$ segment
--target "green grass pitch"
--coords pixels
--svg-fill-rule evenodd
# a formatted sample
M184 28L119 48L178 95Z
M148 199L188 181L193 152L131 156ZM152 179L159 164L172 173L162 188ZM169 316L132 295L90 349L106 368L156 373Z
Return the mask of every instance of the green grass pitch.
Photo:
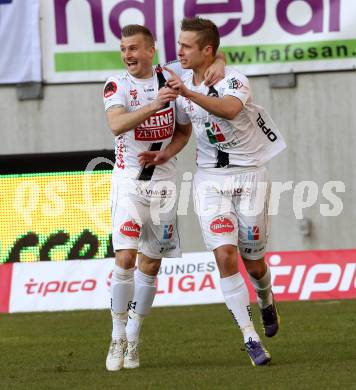
M83 389L87 390L126 389L243 389L288 389L356 389L356 300L343 301L303 302L286 302L278 304L282 320L280 332L272 339L262 339L272 355L272 361L269 366L253 368L246 352L242 351L242 340L240 334L224 305L209 305L153 309L150 317L145 320L143 327L139 369L110 372L105 371L105 360L111 333L110 315L108 311L86 311L0 315L0 390L33 389ZM253 305L253 312L258 331L262 333L257 306Z

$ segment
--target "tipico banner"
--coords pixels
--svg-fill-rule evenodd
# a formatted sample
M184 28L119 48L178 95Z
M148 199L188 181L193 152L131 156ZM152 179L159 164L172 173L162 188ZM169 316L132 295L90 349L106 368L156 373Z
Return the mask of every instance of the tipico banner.
M109 308L111 278L114 259L95 260L41 261L29 263L9 263L0 265L0 312L22 312ZM270 267L274 294L277 301L320 300L356 299L356 249L352 250L329 250L282 252L266 253L266 259ZM183 258L171 259L163 259L157 280L154 306L166 306L220 303L224 301L220 288L219 273L212 252L183 253ZM239 267L247 283L252 303L256 301L256 296L240 258Z
M40 39L40 19L39 0L0 0L0 84L29 82L41 80L41 62Z
M247 75L255 75L297 72L351 69L356 66L356 3L350 0L197 0L55 0L51 1L41 0L43 25L42 36L44 51L44 77L46 82L73 82L102 81L114 72L121 72L124 68L119 51L122 26L131 23L145 24L157 38L157 61L162 63L176 59L176 49L182 17L200 16L212 19L219 28L221 39L221 48L226 54L228 65L237 65L241 71Z

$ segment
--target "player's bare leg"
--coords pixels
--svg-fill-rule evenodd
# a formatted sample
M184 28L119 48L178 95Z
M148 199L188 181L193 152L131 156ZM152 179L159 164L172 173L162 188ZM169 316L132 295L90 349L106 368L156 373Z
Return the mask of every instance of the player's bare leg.
M143 320L149 313L155 296L156 290L155 282L161 263L161 259L153 259L139 253L139 265L135 275L135 288L133 300L130 306L126 331L128 345L125 353L124 362L124 368L135 368L139 367L139 336Z
M269 353L265 350L255 329L253 324L248 291L244 279L238 271L237 256L237 247L233 245L223 245L214 250L214 253L220 273L220 279L221 289L225 299L226 304L233 317L240 328L242 332L246 348L253 365L263 365L269 362L271 358Z
M137 251L133 249L127 249L123 250L115 251L115 265L113 271L111 285L111 304L112 326L112 339L106 361L106 368L110 371L116 371L122 369L124 362L124 353L127 347L126 327L128 316L129 303L132 301L134 289L134 269L137 255Z
M271 277L270 269L263 258L256 260L250 260L243 257L243 260L251 281L256 291L258 304L260 309L262 320L264 328L264 332L267 337L273 337L278 332L280 319L278 313L272 292Z

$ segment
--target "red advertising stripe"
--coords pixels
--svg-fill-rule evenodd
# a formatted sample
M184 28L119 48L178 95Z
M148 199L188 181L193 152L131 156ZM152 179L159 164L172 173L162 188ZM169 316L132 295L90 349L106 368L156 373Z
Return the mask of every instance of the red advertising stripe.
M276 252L271 252L266 254L266 261L269 265L271 270L273 289L276 299L281 301L339 299L352 299L356 298L356 249L350 249L346 250L326 250L304 251ZM255 294L242 265L240 260L240 269L244 275L247 282L252 300L255 298Z
M4 264L0 265L0 312L7 313L9 312L9 306L11 287L12 277L13 265L14 264L10 263L8 264Z

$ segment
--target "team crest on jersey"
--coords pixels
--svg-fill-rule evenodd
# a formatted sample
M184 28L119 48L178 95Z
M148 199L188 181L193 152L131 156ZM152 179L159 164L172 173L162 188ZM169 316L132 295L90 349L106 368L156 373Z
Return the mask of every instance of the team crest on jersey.
M216 143L225 141L225 138L218 124L214 122L210 123L211 122L206 122L205 125L205 129L210 143L212 144L216 144Z
M212 221L210 225L210 230L214 233L218 234L229 233L234 232L235 228L231 220L223 216L220 216Z
M141 229L139 225L133 220L128 220L130 221L125 221L120 227L120 232L121 234L131 238L139 238L140 233Z
M238 80L235 78L230 78L232 79L228 79L227 81L229 89L239 89L243 87L243 83L239 80Z
M253 241L259 240L260 235L259 226L255 225L251 226L248 226L248 240Z
M111 81L108 83L107 83L104 89L104 98L108 98L115 94L117 90L117 84L115 82Z

